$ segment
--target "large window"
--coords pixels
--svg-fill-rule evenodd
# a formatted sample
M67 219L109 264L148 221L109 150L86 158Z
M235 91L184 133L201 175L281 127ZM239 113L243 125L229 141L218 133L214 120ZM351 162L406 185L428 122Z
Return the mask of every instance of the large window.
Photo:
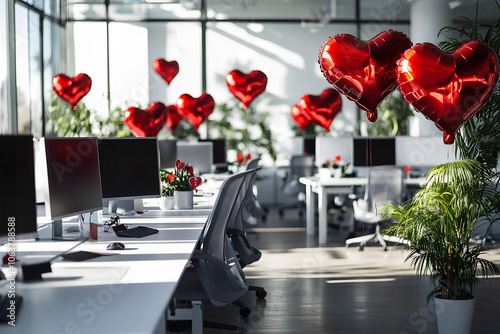
M61 42L60 44L62 30L60 26L52 21L44 18L43 23L43 78L44 88L43 86L44 101L44 108L45 112L43 113L45 128L45 133L47 134L52 130L48 128L48 122L49 116L48 114L49 106L53 97L52 78L59 73L61 67Z
M60 0L32 0L28 1L14 0L0 0L0 45L4 45L0 50L0 133L30 133L37 137L43 136L51 130L47 128L47 109L52 89L52 77L60 71L60 53L62 49L60 43L60 36L63 23L60 14Z
M0 0L0 133L7 133L9 128L11 114L9 112L7 100L8 98L8 92L7 88L8 76L7 70L8 68L7 59L7 55L9 44L7 36L7 18L6 14L7 6L6 0Z
M73 31L73 46L72 53L68 56L74 58L73 66L69 66L67 75L72 77L80 73L86 73L92 80L92 88L82 100L89 109L96 110L107 110L108 106L107 98L108 94L108 79L107 70L108 66L107 59L107 40L106 23L102 22L76 22L72 27L68 25L68 31Z

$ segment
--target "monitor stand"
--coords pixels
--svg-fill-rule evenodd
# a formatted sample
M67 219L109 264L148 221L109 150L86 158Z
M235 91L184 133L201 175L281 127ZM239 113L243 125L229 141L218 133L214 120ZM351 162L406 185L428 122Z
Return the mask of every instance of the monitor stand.
M128 200L110 200L108 206L108 214L111 215L115 214L123 216L132 216L138 213L144 213L143 199L130 199Z
M75 241L81 240L80 234L78 237L74 236L65 236L63 232L63 229L62 220L54 220L52 223L52 239L54 240Z

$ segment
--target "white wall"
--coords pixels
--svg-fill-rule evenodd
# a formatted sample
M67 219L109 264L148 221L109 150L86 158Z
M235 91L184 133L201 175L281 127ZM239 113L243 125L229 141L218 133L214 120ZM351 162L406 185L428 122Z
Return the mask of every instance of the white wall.
M291 107L305 94L318 95L326 88L331 87L321 72L318 62L319 51L330 37L344 33L357 34L353 24L334 24L309 29L298 24L278 23L253 24L220 22L207 24L207 93L211 94L217 105L233 99L225 80L228 73L236 68L248 74L252 70L262 70L268 77L267 90L252 103L251 108L256 112L267 112L271 114L270 127L275 137L275 144L280 160L285 161L295 151L291 139L294 135L292 128L295 124L290 114ZM181 94L187 93L197 98L202 92L201 79L201 25L194 22L164 23L110 23L110 67L111 105L125 107L139 103L145 106L154 101L160 101L168 105L174 103ZM92 108L106 109L106 84L105 23L74 23L74 73L85 72L93 78L93 88L84 101ZM351 136L356 127L357 109L354 103L343 97L343 108L330 127L332 137ZM151 67L155 58L163 58L169 61L176 60L179 64L179 73L168 86ZM380 31L391 28L388 24L379 24ZM399 24L392 29L405 31ZM203 126L199 130L203 134L205 130ZM216 112L210 118L217 117ZM264 164L270 161L263 159ZM366 117L363 112L360 117Z
M255 99L251 106L254 110L271 113L271 128L276 138L275 144L281 158L289 157L295 150L290 139L294 135L291 128L295 124L290 114L291 107L305 94L319 95L325 88L331 87L322 74L318 62L318 56L321 48L329 38L341 33L355 33L353 25L328 25L313 33L297 24L262 24L257 31L253 26L242 23L212 23L207 32L207 90L214 98L217 104L226 102L233 97L227 87L225 79L228 73L236 68L247 74L253 70L261 70L268 78L267 90ZM356 108L354 104L343 97L343 109L331 125L332 135L346 134L355 130Z

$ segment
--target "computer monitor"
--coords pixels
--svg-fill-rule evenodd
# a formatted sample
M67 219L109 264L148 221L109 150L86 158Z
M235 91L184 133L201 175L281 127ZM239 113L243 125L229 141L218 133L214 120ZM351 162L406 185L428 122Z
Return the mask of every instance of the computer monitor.
M227 154L228 146L227 139L223 138L219 138L217 139L201 139L200 142L211 142L212 144L212 148L213 164L216 166L227 166L228 163L227 158Z
M377 138L353 138L353 165L356 167L366 167L388 165L396 165L395 144L395 137L387 137L381 138L375 137Z
M315 155L316 147L316 137L304 137L304 155Z
M158 140L158 144L160 163L160 170L173 170L175 167L175 162L177 158L177 140L172 139L170 140Z
M136 138L98 138L98 148L100 164L101 181L102 193L103 199L112 200L109 213L126 213L134 211L138 212L142 212L142 207L138 207L144 198L153 198L161 196L161 189L159 168L158 141L156 137ZM126 203L132 203L136 200L135 206ZM111 207L114 205L119 205L116 207Z
M37 238L37 214L35 186L34 147L32 135L0 135L0 239L0 243L21 239L32 238Z
M315 165L320 166L326 162L327 160L330 161L334 160L338 155L344 163L348 163L352 166L353 164L352 159L352 155L353 137L342 137L322 136L320 137L316 137L315 148Z
M443 163L455 161L456 159L453 145L447 145L443 143L442 136L427 137L396 136L396 165L401 166L410 166L413 170L420 167L427 168L435 166Z
M177 157L182 161L190 164L193 168L196 175L208 173L212 172L213 158L213 146L211 142L183 142L177 141Z
M40 142L41 152L45 152L44 168L43 173L45 180L45 210L47 218L53 222L53 239L62 238L62 219L87 213L102 210L102 201L98 151L97 150L97 138L85 137L73 137L71 138L42 138Z

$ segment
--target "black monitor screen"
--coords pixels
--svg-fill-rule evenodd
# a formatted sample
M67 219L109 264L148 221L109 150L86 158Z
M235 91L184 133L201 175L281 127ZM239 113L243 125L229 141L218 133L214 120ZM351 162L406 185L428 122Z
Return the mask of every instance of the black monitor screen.
M160 155L160 170L173 170L175 167L175 160L177 160L177 140L173 139L163 139L158 141L158 148Z
M99 168L99 161L97 149L97 138L91 138L75 137L73 138L43 138L41 143L42 152L45 152L46 164L47 186L45 190L45 206L47 216L52 220L56 220L102 209L102 201Z
M304 155L315 155L315 151L316 147L315 148L316 138L314 137L307 137L305 138L304 139Z
M33 137L30 135L0 135L0 240L6 240L12 237L16 239L28 237L36 237L37 225L35 186L34 151Z
M354 138L353 142L354 158L353 163L355 167L364 167L388 165L395 165L396 161L395 154L395 138Z
M213 147L212 152L213 150L213 163L216 165L222 165L227 164L227 140L225 139L203 139L199 141L212 142Z
M104 199L130 199L154 197L160 197L160 182L158 148L158 142L156 137L150 137L146 138L101 138L98 140L100 167L102 187L102 194Z

